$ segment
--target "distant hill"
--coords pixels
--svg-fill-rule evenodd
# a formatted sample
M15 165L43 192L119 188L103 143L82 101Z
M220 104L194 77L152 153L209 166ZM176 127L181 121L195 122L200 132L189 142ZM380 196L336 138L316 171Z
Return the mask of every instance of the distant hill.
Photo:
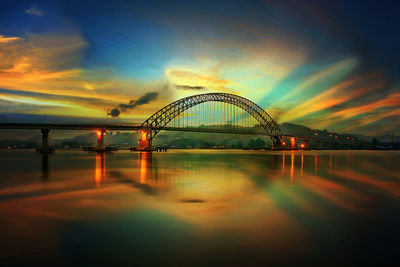
M330 134L344 137L351 136L360 140L371 142L370 141L375 138L379 140L380 142L384 142L388 143L392 142L392 135L372 136L363 135L359 134L352 134L342 133L330 132L326 130L312 129L301 125L289 123L284 123L280 125L280 126L283 133L286 134L290 135L290 134L302 136L315 136L315 133L318 133L318 136L326 137L330 137ZM400 142L400 136L396 136L394 141Z
M313 136L315 132L316 131L304 126L296 124L288 123L284 123L280 125L280 126L283 133L286 134L290 135L290 134L294 135L305 136Z

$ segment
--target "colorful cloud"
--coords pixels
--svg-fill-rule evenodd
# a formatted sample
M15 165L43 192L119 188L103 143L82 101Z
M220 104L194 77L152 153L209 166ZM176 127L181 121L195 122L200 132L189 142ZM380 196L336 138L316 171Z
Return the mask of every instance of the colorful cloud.
M310 127L346 132L375 133L378 124L380 134L400 132L400 105L397 99L399 88L398 47L399 41L390 22L395 16L389 8L384 17L380 17L366 4L357 8L359 20L347 12L352 4L341 9L342 3L280 3L266 1L258 5L244 1L233 4L226 2L181 3L178 8L171 9L166 3L140 3L140 10L135 1L128 3L118 1L96 5L79 2L79 9L71 2L61 1L57 4L45 1L39 5L12 4L0 12L0 113L15 111L21 113L78 116L84 112L87 117L111 119L105 114L121 104L126 104L152 92L157 93L157 98L127 111L121 117L132 120L141 120L168 103L182 97L197 93L218 91L234 93L249 98L263 107L280 122L300 123ZM368 27L370 21L379 21L375 28Z

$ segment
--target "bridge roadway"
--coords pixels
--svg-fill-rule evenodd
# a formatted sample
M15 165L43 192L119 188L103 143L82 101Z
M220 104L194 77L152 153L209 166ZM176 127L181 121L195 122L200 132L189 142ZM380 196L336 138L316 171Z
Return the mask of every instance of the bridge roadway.
M127 131L133 131L148 130L147 128L140 125L109 124L83 124L41 123L0 123L0 129L36 129L40 130L44 129L51 130L106 130L110 131L114 130ZM236 128L236 132L232 131L233 128L218 129L209 127L164 127L160 128L154 127L152 129L171 131L201 132L216 133L238 134L251 135L265 135L265 131L253 131L243 128L242 132L240 128Z
M79 124L57 123L0 123L0 129L35 129L42 130L47 130L47 132L50 130L97 130L110 131L114 130L127 131L134 131L147 130L140 125L112 124ZM209 127L162 127L163 128L158 130L175 131L198 132L217 133L236 134L251 135L265 135L265 131L250 131L247 129L243 128L244 131L240 131L240 128L236 128L236 132L231 131L233 128L218 129ZM311 140L321 142L325 142L339 144L349 144L351 143L341 140L336 140L333 138L325 138L310 136L299 136L295 135L283 134L282 137L291 138L293 137L298 139Z
M292 138L293 137L298 139L309 140L320 142L323 142L335 144L352 145L356 145L354 144L353 144L349 141L338 140L332 137L333 138L325 138L309 136L305 136L291 135L283 134L282 137Z
M37 129L42 130L40 129L59 130L94 130L98 129L107 130L127 130L138 131L143 128L139 125L134 125L112 124L80 124L50 123L0 123L0 129Z

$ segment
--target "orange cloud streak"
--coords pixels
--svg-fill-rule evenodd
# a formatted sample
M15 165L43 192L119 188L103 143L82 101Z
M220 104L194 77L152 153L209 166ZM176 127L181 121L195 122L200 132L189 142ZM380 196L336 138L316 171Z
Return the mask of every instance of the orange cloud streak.
M83 51L87 48L87 43L77 31L63 35L59 34L28 35L23 38L17 37L5 37L0 35L0 88L14 90L16 94L6 93L0 94L3 100L16 103L29 103L37 106L33 112L42 113L45 106L52 106L51 115L81 115L84 109L86 116L102 117L106 116L107 109L120 103L124 103L128 100L133 99L144 92L157 90L161 88L160 81L149 83L141 83L132 79L117 77L110 71L100 69L84 70L81 66ZM157 106L162 106L161 99L156 101ZM140 92L138 92L132 88L140 88ZM149 107L139 107L142 111ZM22 90L23 95L19 94Z
M376 90L381 88L382 84L381 82L376 82L363 87L356 90L349 90L355 85L371 78L377 77L374 75L369 75L367 76L357 76L346 80L330 88L322 93L303 103L290 110L286 113L281 116L281 121L287 121L294 120L315 112L323 110L348 101L363 95L371 91Z

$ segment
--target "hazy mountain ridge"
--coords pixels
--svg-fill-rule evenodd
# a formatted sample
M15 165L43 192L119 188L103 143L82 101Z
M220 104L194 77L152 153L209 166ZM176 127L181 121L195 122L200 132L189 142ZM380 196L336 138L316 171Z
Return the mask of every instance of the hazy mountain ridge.
M280 125L282 132L289 135L291 134L301 136L315 136L315 133L318 133L318 136L321 136L330 137L329 134L341 136L351 136L361 140L370 142L371 140L375 138L379 140L381 142L391 142L392 140L392 135L372 136L359 134L347 133L339 133L332 131L316 129L312 129L308 127L301 125L290 123L284 123ZM400 142L400 136L395 136L395 141Z

